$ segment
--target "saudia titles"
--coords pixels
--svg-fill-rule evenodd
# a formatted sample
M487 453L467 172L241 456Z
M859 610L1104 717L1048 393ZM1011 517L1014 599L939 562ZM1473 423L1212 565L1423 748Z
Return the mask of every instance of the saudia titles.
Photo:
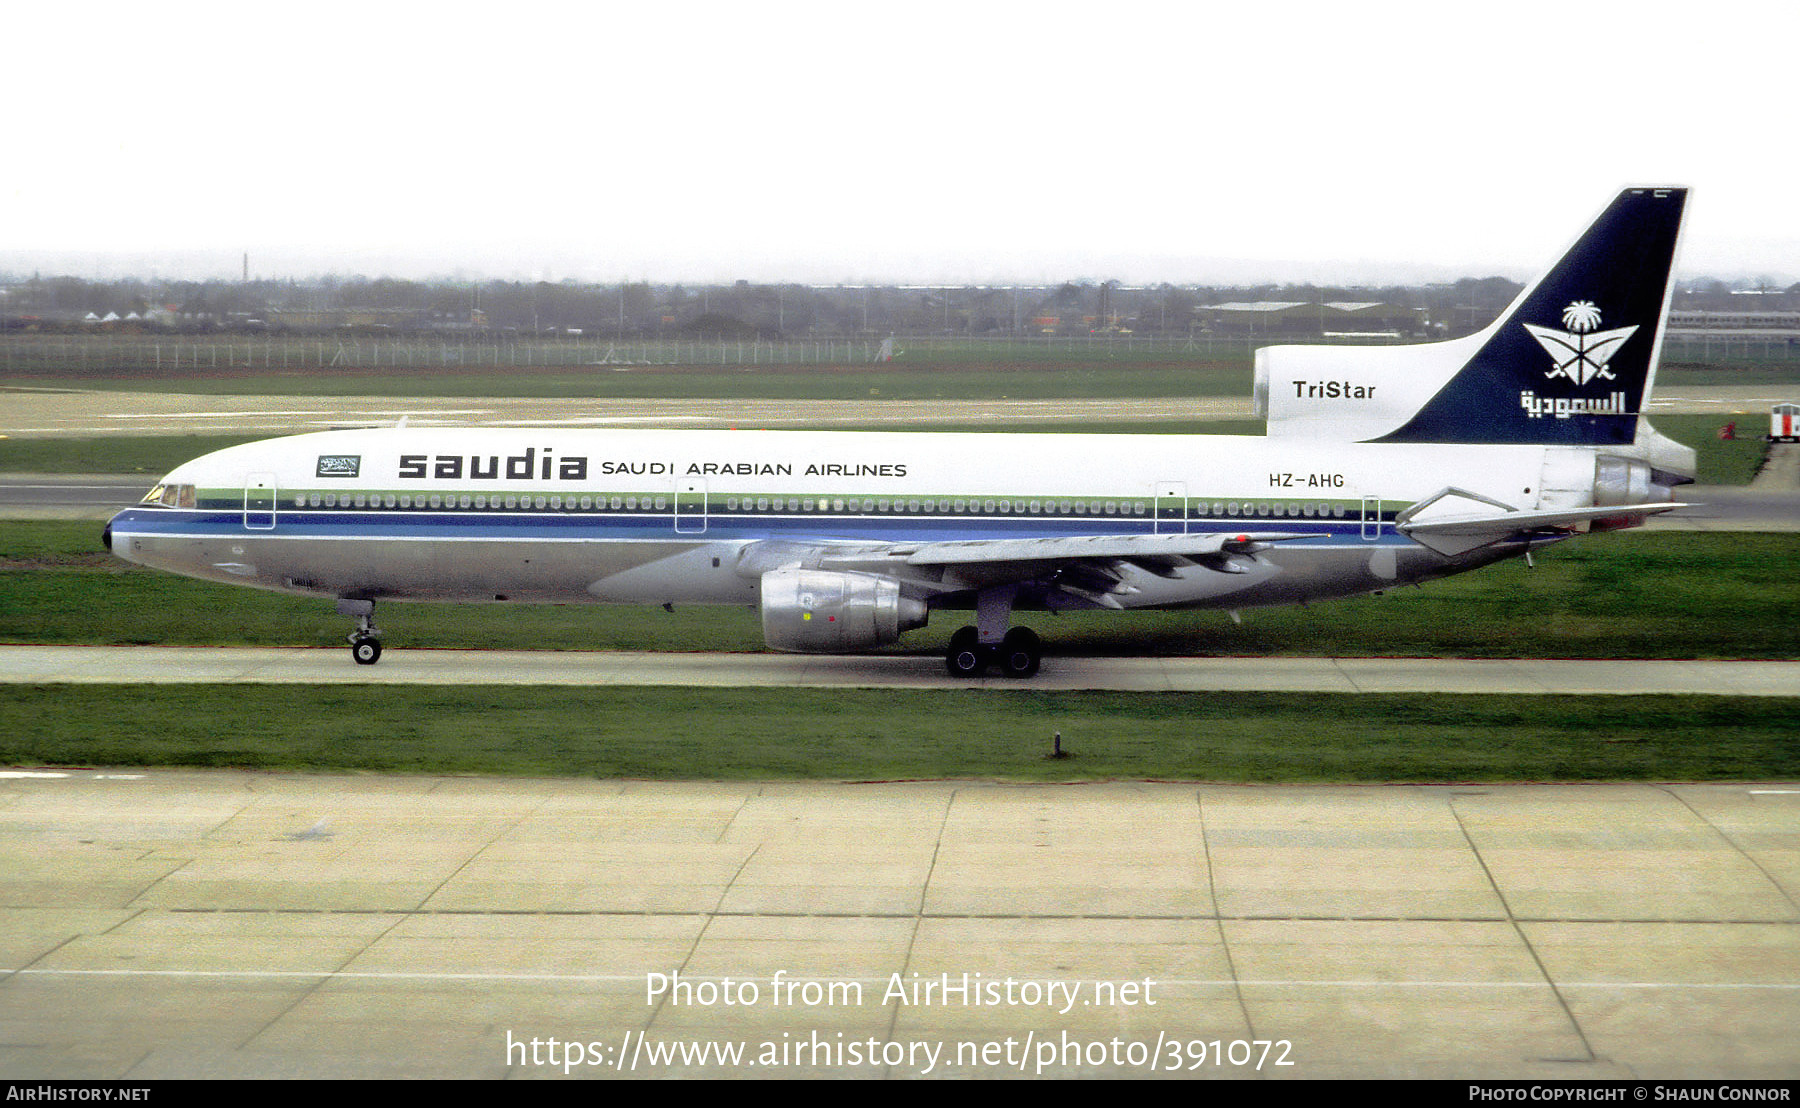
M1527 323L1522 325L1552 358L1553 368L1545 374L1546 379L1565 378L1576 387L1582 387L1594 380L1615 380L1607 365L1617 351L1639 328L1635 325L1607 331L1596 331L1602 316L1592 301L1574 301L1563 310L1562 319L1567 332ZM1533 389L1520 392L1520 406L1534 419L1549 415L1562 420L1574 414L1629 415L1625 391L1614 391L1604 397L1539 397Z
M522 454L503 458L497 455L409 454L399 457L398 477L402 479L483 480L529 481L534 480L584 481L591 471L599 475L671 476L681 472L689 476L728 475L736 476L793 475L794 464L740 461L724 462L690 462L683 471L677 462L606 460L591 466L587 456L555 456L551 449L527 448ZM905 463L840 462L807 464L804 476L854 476L905 477Z

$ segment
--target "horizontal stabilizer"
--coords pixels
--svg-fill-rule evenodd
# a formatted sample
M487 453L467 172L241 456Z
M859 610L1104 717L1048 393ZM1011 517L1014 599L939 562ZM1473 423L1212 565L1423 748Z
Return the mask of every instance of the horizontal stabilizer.
M1453 556L1501 541L1523 532L1570 527L1603 519L1635 518L1689 506L1676 501L1642 504L1541 511L1515 511L1492 514L1435 517L1428 520L1407 519L1404 512L1396 522L1398 531L1439 554Z

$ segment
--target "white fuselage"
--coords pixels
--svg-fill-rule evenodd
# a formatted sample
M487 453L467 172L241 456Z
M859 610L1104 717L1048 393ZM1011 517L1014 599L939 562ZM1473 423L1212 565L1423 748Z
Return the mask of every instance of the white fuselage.
M398 428L326 432L250 444L209 454L175 469L143 505L120 514L109 527L113 551L130 560L188 575L296 593L377 599L572 602L758 602L759 576L738 564L743 550L786 542L880 565L912 592L948 606L983 583L975 576L895 572L890 555L921 543L1039 537L1251 531L1297 534L1227 574L1191 565L1169 575L1136 571L1123 607L1244 606L1363 592L1468 568L1525 550L1526 542L1505 543L1457 558L1445 558L1394 532L1395 511L1452 487L1522 510L1592 504L1594 450L1568 447L1342 443L1237 436L739 431L615 431Z

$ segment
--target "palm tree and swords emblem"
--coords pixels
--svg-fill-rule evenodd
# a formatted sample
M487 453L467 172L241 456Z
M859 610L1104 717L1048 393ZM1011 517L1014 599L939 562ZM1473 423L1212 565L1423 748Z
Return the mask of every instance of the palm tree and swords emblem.
M1594 302L1583 300L1570 303L1562 312L1562 321L1569 330L1563 331L1528 323L1522 324L1553 359L1555 367L1545 374L1546 378L1567 377L1575 386L1582 386L1596 378L1614 380L1606 365L1623 343L1636 332L1638 325L1600 332L1594 330L1601 323L1601 314Z

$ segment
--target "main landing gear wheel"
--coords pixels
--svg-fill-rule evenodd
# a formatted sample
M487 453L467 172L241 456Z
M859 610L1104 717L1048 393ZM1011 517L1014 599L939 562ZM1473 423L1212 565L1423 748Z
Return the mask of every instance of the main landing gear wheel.
M960 629L952 635L946 657L947 669L951 676L961 678L979 678L988 665L990 649L980 645L977 629L971 625Z
M998 659L1002 673L1012 678L1029 678L1038 672L1041 661L1041 644L1038 636L1028 628L1018 627L1008 631L998 651Z
M357 635L352 637L351 644L352 655L357 664L366 665L373 665L378 661L381 655L382 649L380 640L374 637Z

